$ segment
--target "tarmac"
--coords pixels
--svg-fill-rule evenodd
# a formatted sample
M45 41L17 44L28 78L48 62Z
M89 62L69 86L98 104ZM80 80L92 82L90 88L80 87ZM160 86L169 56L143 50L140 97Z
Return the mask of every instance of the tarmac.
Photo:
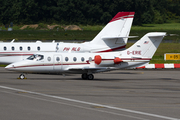
M35 74L30 74L26 75L27 79L21 80L22 79L17 79L20 74L15 72L7 71L2 67L0 67L0 119L3 120L180 120L180 69L172 69L164 70L160 69L146 70L120 70L102 73L94 74L95 78L94 80L82 80L79 74L63 76L59 75Z

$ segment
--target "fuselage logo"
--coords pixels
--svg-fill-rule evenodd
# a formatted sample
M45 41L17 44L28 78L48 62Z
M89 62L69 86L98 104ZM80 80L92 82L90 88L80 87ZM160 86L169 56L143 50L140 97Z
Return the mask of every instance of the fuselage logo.
M68 47L64 47L63 51L70 51L68 50L75 51L80 51L81 47L71 47L73 48Z

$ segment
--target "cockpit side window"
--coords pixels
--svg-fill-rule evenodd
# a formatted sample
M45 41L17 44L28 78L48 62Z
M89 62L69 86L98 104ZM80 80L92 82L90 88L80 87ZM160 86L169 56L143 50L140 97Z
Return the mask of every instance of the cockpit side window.
M45 59L44 58L44 56L39 54L36 54L32 55L26 59L31 60L37 61Z
M39 57L40 59L38 60L43 60L44 58L44 56L43 55L39 55Z
M26 59L30 60L33 60L35 57L35 55L32 55Z

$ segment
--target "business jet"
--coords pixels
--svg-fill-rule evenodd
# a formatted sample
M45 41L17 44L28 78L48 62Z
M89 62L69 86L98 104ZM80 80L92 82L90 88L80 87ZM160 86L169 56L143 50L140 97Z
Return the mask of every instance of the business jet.
M8 64L19 61L25 59L29 56L37 53L38 52L64 52L73 53L78 52L82 53L83 52L90 53L94 53L109 52L114 51L121 50L125 49L128 39L134 37L129 35L132 24L133 18L135 13L133 12L118 12L114 17L97 35L93 40L89 42L79 43L68 43L58 42L52 41L54 42L45 43L38 41L34 43L26 42L14 42L14 40L13 39L10 43L4 42L0 42L0 64Z
M148 64L151 59L156 51L164 36L166 36L166 32L152 32L147 34L142 37L142 38L129 48L125 50L116 52L91 53L68 53L58 52L46 53L42 52L32 55L25 60L13 63L5 67L6 70L15 71L25 73L44 73L71 74L82 74L82 79L87 79L91 80L95 78L94 77L93 73L103 72L118 69L130 69L139 67ZM22 80L23 79L25 78L24 73L19 76Z

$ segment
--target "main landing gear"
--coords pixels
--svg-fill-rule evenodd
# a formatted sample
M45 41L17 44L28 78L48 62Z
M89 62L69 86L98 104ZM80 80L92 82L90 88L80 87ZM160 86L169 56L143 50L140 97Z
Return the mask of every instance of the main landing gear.
M94 75L92 74L83 73L81 77L83 78L81 79L83 79L86 80L84 79L93 80L94 79Z

